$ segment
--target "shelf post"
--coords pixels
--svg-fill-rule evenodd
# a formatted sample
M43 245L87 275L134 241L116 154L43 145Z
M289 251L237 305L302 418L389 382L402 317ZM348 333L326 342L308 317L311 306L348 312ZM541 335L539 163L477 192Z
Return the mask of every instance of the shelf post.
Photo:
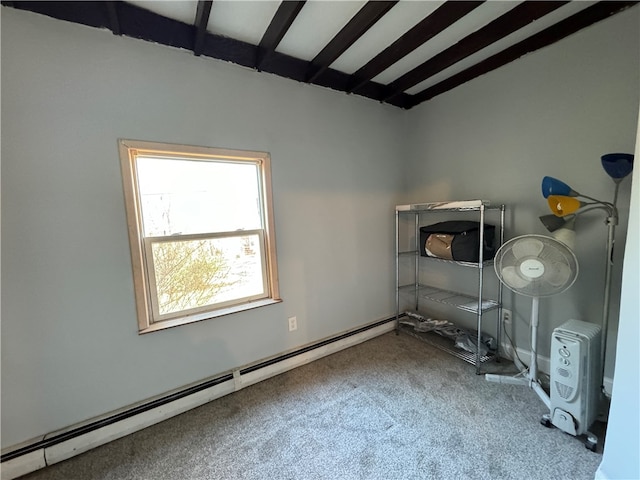
M399 273L399 254L398 256L399 248L399 213L397 209L395 211L395 253L396 280L395 284L396 288L396 323L395 328L396 334L399 334L400 303L399 292L399 285L400 280Z
M483 284L484 276L483 278L484 256L484 228L485 206L484 203L480 205L479 212L480 216L479 223L479 242L478 287L477 324L477 337L476 360L475 367L476 365L476 374L480 375L480 350L482 334L482 320Z

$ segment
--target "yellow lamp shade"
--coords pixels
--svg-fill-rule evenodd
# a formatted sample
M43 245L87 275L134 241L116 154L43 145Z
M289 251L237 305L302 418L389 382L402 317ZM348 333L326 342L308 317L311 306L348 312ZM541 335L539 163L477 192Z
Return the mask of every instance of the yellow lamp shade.
M561 217L574 213L583 206L583 203L573 197L566 196L560 195L549 195L547 199L549 206L551 210L556 216Z

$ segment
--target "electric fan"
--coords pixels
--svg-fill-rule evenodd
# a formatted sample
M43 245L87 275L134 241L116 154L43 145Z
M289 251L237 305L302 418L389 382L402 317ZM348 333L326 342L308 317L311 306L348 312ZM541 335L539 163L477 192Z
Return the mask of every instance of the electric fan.
M487 381L528 386L536 392L547 408L551 407L550 398L542 387L537 377L537 339L539 298L555 295L565 291L574 283L578 272L578 262L573 252L563 243L553 238L540 235L530 234L513 238L502 245L497 252L494 259L494 267L499 280L509 289L519 294L532 297L531 318L530 324L531 332L531 361L527 369L514 354L514 362L521 372L515 376L488 374L484 375Z

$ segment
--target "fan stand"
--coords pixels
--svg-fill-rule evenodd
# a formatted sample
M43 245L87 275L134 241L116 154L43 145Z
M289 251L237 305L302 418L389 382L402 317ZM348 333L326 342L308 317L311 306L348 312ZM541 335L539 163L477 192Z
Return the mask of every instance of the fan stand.
M522 363L515 354L513 360L520 372L514 376L499 375L493 374L485 374L485 380L492 382L506 384L523 385L533 389L549 410L551 407L550 396L545 392L537 377L537 334L539 322L538 319L538 313L539 297L532 297L531 320L531 359L529 369Z

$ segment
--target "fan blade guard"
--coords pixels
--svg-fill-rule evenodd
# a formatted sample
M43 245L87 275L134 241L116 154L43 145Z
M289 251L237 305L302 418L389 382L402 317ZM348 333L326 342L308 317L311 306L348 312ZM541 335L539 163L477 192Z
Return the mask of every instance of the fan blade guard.
M574 283L578 273L578 263L574 253L563 243L551 237L541 235L531 234L514 238L504 243L497 252L494 259L494 268L499 280L509 289L519 294L532 297L543 297L558 294L568 289Z
M532 256L536 256L544 249L544 244L539 240L535 238L527 237L522 237L513 243L512 251L514 255L517 259L521 259L526 258Z

